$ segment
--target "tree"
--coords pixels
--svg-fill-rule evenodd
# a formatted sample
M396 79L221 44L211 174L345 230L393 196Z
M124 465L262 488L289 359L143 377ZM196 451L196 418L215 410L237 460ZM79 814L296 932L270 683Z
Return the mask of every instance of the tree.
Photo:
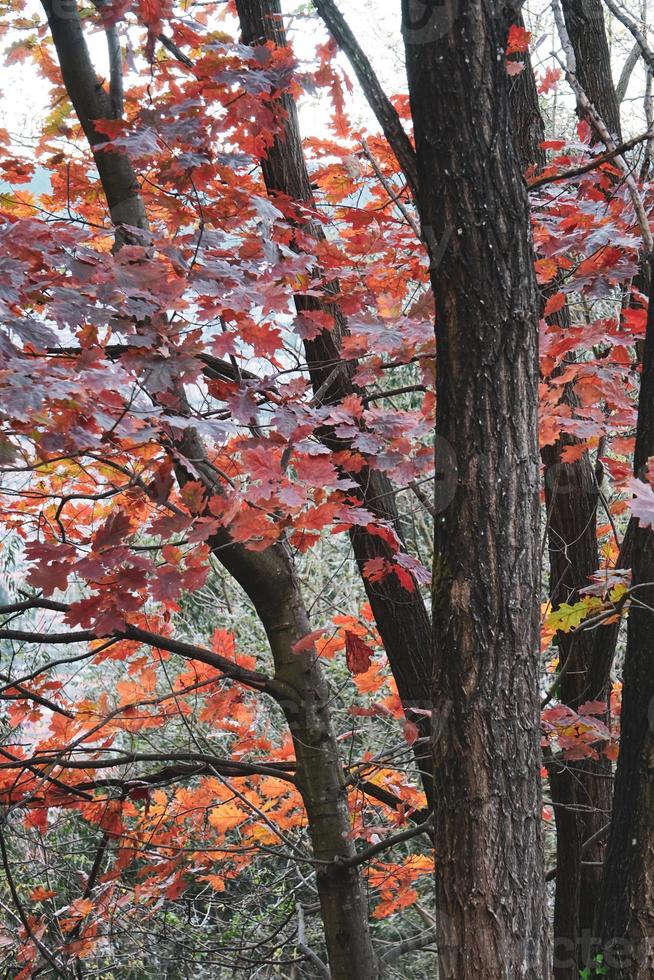
M0 227L5 284L0 293L0 458L8 583L1 607L3 742L0 753L1 954L12 976L304 976L424 976L437 947L439 978L644 976L651 971L647 938L651 900L648 639L652 581L651 307L647 312L650 189L637 157L648 133L622 135L601 5L553 4L563 58L533 72L530 31L514 9L488 1L446 6L403 0L407 92L386 93L361 40L332 0L301 6L289 23L328 28L304 62L293 52L279 0L240 0L192 9L148 1L61 6L44 0L45 18L31 20L18 4L5 27L7 58L42 72L50 92L50 113L29 149L2 132ZM544 115L567 83L578 107L546 141ZM613 664L626 621L624 689L615 801L611 803L621 689ZM648 39L624 11L606 5L650 65ZM107 79L100 77L88 41L94 32L107 41ZM365 97L378 128L353 127L349 112ZM325 118L318 132L300 131L308 97ZM541 590L542 534L547 534L549 585ZM425 605L430 562L434 631ZM544 885L556 879L553 917ZM435 855L436 906L429 909ZM355 96L342 53L361 91Z
M440 968L443 978L494 974L501 963L501 976L548 976L540 832L539 736L537 727L538 613L535 600L539 590L536 404L538 307L526 194L511 135L508 77L504 62L496 57L510 26L495 4L469 4L446 34L431 40L415 22L415 4L404 2L403 17L409 86L415 131L422 227L431 230L437 242L450 235L441 263L432 266L432 286L436 300L437 381L437 433L454 447L460 478L459 491L436 527L433 593L436 652L433 713L436 781L447 789L436 805L437 900L443 923L440 934ZM487 897L483 904L473 901L480 884ZM492 853L483 842L495 841Z
M295 780L305 802L332 975L347 976L353 968L361 976L376 975L377 969L369 938L356 855L352 844L348 811L345 805L346 785L328 714L329 691L325 687L316 657L315 644L286 542L275 543L283 533L283 522L277 512L280 502L264 488L261 500L268 500L271 519L266 517L266 507L255 505L251 487L243 510L241 533L236 532L237 513L229 513L229 533L219 516L239 505L235 497L231 505L218 484L235 489L234 481L218 467L201 441L196 422L204 417L189 401L182 387L203 371L218 398L226 394L221 384L232 383L232 389L244 386L241 370L234 356L226 363L199 350L199 333L191 333L190 342L183 340L162 376L163 361L145 339L175 346L183 335L166 310L171 295L139 309L138 297L129 316L140 342L136 348L130 343L97 347L100 354L123 367L136 353L135 378L163 420L160 433L148 450L159 475L156 489L131 473L134 458L120 464L104 451L93 457L102 469L112 466L129 478L127 483L99 494L98 500L131 491L134 479L147 500L173 509L178 524L156 526L166 537L184 530L195 514L198 524L191 545L206 540L211 550L247 592L267 633L275 667L275 678L254 681L254 686L272 695L284 711L296 746ZM134 292L144 276L163 284L172 272L152 249L158 248L139 181L120 144L121 123L114 96L121 67L112 62L112 90L106 95L96 77L75 10L62 12L51 5L45 7L65 88L93 152L113 223L118 227L114 248L117 266L130 269L135 279L121 282L121 291ZM377 499L392 492L381 477L361 475L360 454L348 449L348 441L335 442L332 436L330 449L339 460L342 476L324 457L308 461L307 478L320 481L316 512L329 521L340 520L346 529L359 524L362 533L353 535L355 546L360 541L359 558L362 571L376 579L372 597L376 610L408 593L408 604L426 650L415 649L415 659L428 651L428 623L421 600L411 597L417 588L412 572L420 567L405 554L402 564L393 563L401 543L387 518L393 507ZM91 538L98 561L87 569L87 581L99 587L98 576L116 563L123 569L122 588L110 578L113 594L105 596L108 606L91 599L83 618L93 629L60 635L65 643L109 635L128 640L124 610L136 611L147 598L170 603L182 588L202 581L201 569L174 572L174 566L185 559L168 551L162 578L147 578L148 565L130 556L128 545L134 529L124 509L117 509ZM313 302L309 301L298 309L298 327L307 340L318 408L308 431L328 432L328 414L321 411L335 368L328 326L321 322L322 304ZM201 250L206 233L202 198L194 182L191 169L183 168L178 175L186 192L192 187L201 225L186 255L186 279L196 266L205 268L206 246ZM79 386L76 362L83 359L85 349L95 349L98 335L91 335L86 341L62 350L61 344L42 349L46 359L61 354ZM284 402L265 395L266 387L244 392L245 404L235 412L250 428L253 438L258 438L257 397L278 405ZM61 495L55 539L71 561L75 556L74 535L61 516L66 505L79 496L75 491ZM255 676L228 668L226 661L194 647L174 644L174 653L217 666L221 662L231 678L249 683ZM369 664L372 650L351 631L346 633L347 654L354 673L362 671L362 658ZM302 274L310 286L312 255L296 263L291 257L286 277L290 285ZM373 512L364 510L365 500L349 499L342 491L357 487L350 474L357 475L371 497ZM340 395L352 395L351 416L355 434L363 414L363 405L351 387ZM274 208L265 208L260 198L253 197L256 215L264 222L283 216ZM166 636L146 630L139 638L159 649L169 647ZM265 107L280 78L274 71L264 90L265 122L270 126L270 110ZM169 503L173 473L177 480L185 510ZM255 352L272 355L277 338L273 335L254 345ZM57 576L49 581L32 578L47 593L64 582L58 577L63 568L57 563ZM69 623L76 620L68 604L47 605L47 609L66 614ZM124 403L111 430L115 440L119 438L120 420L130 414ZM38 597L17 605L19 613L43 606ZM320 528L320 522L296 528L300 548L306 532ZM277 451L278 473L284 483L288 461ZM391 609L384 620L397 635L397 614ZM411 678L411 661L405 656L398 669ZM109 36L113 31L112 13L102 12ZM88 445L81 440L74 457L88 455ZM149 44L154 43L156 22L148 23ZM28 928L28 938L37 951L46 954ZM21 631L7 630L4 639L21 639ZM290 493L291 506L303 505L302 498ZM101 559L99 555L118 547L120 553ZM397 587L382 584L389 576L397 579ZM267 132L263 129L258 152L266 145ZM322 349L310 338L324 334ZM327 494L330 479L334 481L332 501ZM294 235L299 222L291 221L288 230ZM253 463L257 455L257 445L250 449ZM186 363L181 368L176 357L181 354ZM295 450L292 438L286 452ZM202 548L195 558L202 564ZM220 325L226 328L225 317L219 317ZM38 559L40 542L32 556ZM417 718L424 725L425 711ZM87 535L76 543L90 542ZM301 411L306 426L306 406ZM342 428L346 420L340 407ZM38 632L27 637L38 641ZM414 683L413 698L420 692ZM348 456L356 457L348 467ZM225 98L231 86L225 84ZM327 390L319 391L326 380ZM161 462L154 463L158 451ZM275 281L269 280L274 294Z

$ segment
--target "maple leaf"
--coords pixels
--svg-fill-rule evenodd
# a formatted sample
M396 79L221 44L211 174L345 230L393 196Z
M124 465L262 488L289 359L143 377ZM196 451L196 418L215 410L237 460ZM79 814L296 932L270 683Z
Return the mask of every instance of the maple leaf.
M30 893L30 900L34 902L41 902L56 895L56 891L39 886Z
M532 37L531 33L523 27L514 24L510 27L507 40L506 55L509 56L514 54L527 52Z
M169 900L173 901L180 897L188 888L188 884L184 876L183 872L179 872L165 890L164 894Z
M565 306L566 300L565 294L561 292L557 292L548 298L545 306L543 315L547 317L560 310Z
M556 89L559 80L562 74L561 69L549 65L544 74L540 79L538 85L538 90L539 94L546 94L553 89Z
M315 647L315 641L323 636L325 631L324 629L317 629L304 636L293 645L293 653L297 654L311 650Z
M564 602L555 610L550 613L546 620L546 627L552 631L567 633L576 628L592 613L602 606L602 601L597 597L587 597L572 605Z
M366 673L370 667L374 652L369 645L358 636L350 631L346 629L345 636L346 664L349 670L352 674L359 674Z
M580 705L577 712L581 715L603 715L607 710L607 706L606 702L598 701L588 701Z
M95 551L99 552L108 548L114 547L123 541L126 536L131 533L132 526L130 517L123 510L118 510L110 515L104 524L95 534L93 540L93 546Z
M408 744L413 745L418 738L420 733L417 723L407 720L404 724L403 728L404 732L404 736Z

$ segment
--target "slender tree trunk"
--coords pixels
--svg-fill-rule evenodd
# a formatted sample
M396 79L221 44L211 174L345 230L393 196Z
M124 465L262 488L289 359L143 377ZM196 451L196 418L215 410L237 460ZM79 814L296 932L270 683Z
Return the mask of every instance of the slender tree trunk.
M432 661L432 638L431 623L418 588L409 593L393 575L373 584L363 574L365 563L372 558L389 556L388 546L378 536L368 533L365 528L354 528L350 537L367 595L404 708L429 708ZM342 361L340 345L348 326L337 305L313 296L297 293L294 299L297 311L320 310L330 313L336 326L304 344L314 392L322 391L323 402L337 402L356 391L351 378L355 366ZM296 201L316 207L303 151L295 100L288 94L277 100L285 120L282 129L261 162L266 188L272 196L280 192ZM287 43L281 12L280 0L236 0L243 38L249 45L267 40L283 46ZM383 473L370 467L352 477L358 482L358 495L362 504L379 518L392 524L401 538L395 495L392 485ZM429 721L425 715L407 713L418 726L423 737L415 747L416 758L430 806L432 798L432 765L428 741ZM328 429L321 434L325 444L336 450L346 448ZM324 386L340 362L342 369L324 391ZM321 226L315 225L310 230L315 237L323 237ZM338 286L332 283L331 287L336 302Z
M540 583L537 421L537 330L539 303L535 284L527 197L511 134L509 95L504 53L509 23L500 4L478 0L460 6L458 19L443 32L438 14L411 0L402 0L410 97L415 128L422 225L439 242L448 234L449 243L432 277L437 309L437 431L454 449L460 477L458 492L436 527L433 597L436 642L433 733L435 778L439 791L435 807L440 980L546 978L550 976L542 850L538 682L539 664L538 620Z
M587 967L595 926L605 848L602 832L610 818L612 787L609 760L588 760L571 763L549 757L547 763L556 824L557 868L554 915L554 973L556 980L578 980L579 970ZM597 482L588 452L572 463L563 462L564 449L580 440L565 435L542 451L544 473L550 577L549 593L553 609L563 602L574 603L599 565L596 530L599 495ZM607 649L599 650L598 633L605 642L605 632L575 635L557 634L560 666L567 669L557 695L563 703L575 709L586 700L609 702L610 670L601 667L612 659L616 636ZM523 167L545 167L545 154L540 145L545 135L533 73L528 61L526 70L516 77L511 92L515 139ZM563 330L571 326L568 304L551 319ZM565 386L562 399L574 410L577 404L572 388ZM601 104L611 104L612 83L610 78ZM595 843L583 849L584 843L592 838ZM578 65L583 61L583 52L579 52Z
M253 603L266 632L275 663L275 679L288 689L290 697L278 700L291 731L295 751L297 783L304 802L316 869L316 880L332 980L372 979L378 977L378 968L369 933L367 903L358 869L346 863L355 853L341 758L330 720L329 706L331 693L314 650L299 655L293 652L294 644L312 630L286 547L279 544L258 555L221 540L215 542L215 553L229 572L240 584Z
M358 869L347 864L354 852L343 770L329 714L330 692L314 652L294 654L293 645L310 631L309 621L288 551L282 543L258 554L232 542L226 530L212 542L217 557L248 594L265 628L275 664L275 679L286 694L277 698L291 730L296 757L298 785L305 805L316 866L316 877L332 980L349 980L353 975L364 980L377 980L378 967L369 932L367 906ZM92 147L95 132L91 120L108 116L112 107L96 78L75 6L68 5L64 13L48 0L43 0L67 91ZM125 156L96 154L102 185L110 205L113 220L128 223L147 231L147 217L134 171ZM200 472L209 492L215 492L215 471L208 467L205 479L205 450L197 434L190 428L176 446L176 469L181 484L188 478L182 460L193 460L194 479ZM111 201L124 203L118 220ZM117 248L125 242L117 228Z
M653 529L633 526L633 586L638 588L629 615L623 684L620 751L617 766L613 813L602 893L602 933L605 958L611 980L649 980L654 974L654 673L652 667L654 620L654 533ZM634 470L641 478L648 459L654 456L654 304L651 291L642 371ZM654 280L650 266L650 282Z
M611 59L604 19L604 6L602 0L561 0L567 30L574 50L577 63L577 77L587 96L606 124L610 132L621 142L621 132L620 109L612 77Z
M580 760L572 763L560 758L548 758L548 771L557 831L557 870L554 918L554 973L557 980L578 980L579 969L586 966L592 937L601 881L601 864L605 845L600 833L610 819L611 795L611 767L607 760ZM567 441L563 439L542 453L546 463L546 504L549 526L550 594L553 607L578 601L579 589L587 585L590 577L597 570L596 515L598 495L594 473L587 456L572 464L563 463L560 455ZM560 669L565 671L557 695L563 704L577 710L584 701L597 700L608 701L608 683L604 677L600 689L591 689L589 672L594 652L594 634L559 634L558 641ZM596 842L582 852L584 842L594 837Z

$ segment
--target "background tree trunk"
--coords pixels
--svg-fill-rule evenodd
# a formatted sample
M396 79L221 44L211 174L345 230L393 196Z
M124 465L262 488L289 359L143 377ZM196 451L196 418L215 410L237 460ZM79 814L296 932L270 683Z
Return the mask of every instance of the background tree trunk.
M578 980L579 970L587 967L594 934L605 849L603 831L610 819L612 788L609 760L584 760L571 764L549 757L547 763L556 825L557 865L554 917L554 975L557 980ZM575 603L599 565L596 534L599 487L588 452L572 463L563 462L564 449L580 440L564 435L553 445L542 448L544 472L548 551L550 564L549 591L552 609L564 602ZM561 632L557 636L560 668L567 667L556 696L574 710L586 700L610 701L610 670L617 634L609 642L606 630L573 636ZM547 158L540 145L545 137L533 72L528 57L526 70L516 77L511 87L512 116L517 147L523 167L544 168ZM611 76L602 79L596 74L593 78L603 106L617 106ZM570 310L567 304L551 318L563 329L571 325ZM573 390L566 386L561 397L574 410L577 404ZM576 52L578 66L585 65L586 47ZM583 851L584 843L593 837L595 842Z
M480 977L542 980L550 975L546 924L541 825L538 671L539 543L538 537L537 334L539 302L535 285L527 197L511 132L508 80L503 56L509 24L498 4L477 0L460 7L458 19L444 32L438 13L410 0L403 0L403 20L410 94L415 129L422 227L438 241L450 236L441 264L431 272L437 307L437 433L453 446L460 475L458 493L436 525L433 597L436 642L433 733L435 778L440 790L435 804L440 980L476 980Z
M606 124L610 132L621 142L621 132L620 109L612 77L611 58L605 26L603 4L602 0L562 0L562 7L567 31L574 50L577 64L577 77L587 96Z
M352 529L350 537L363 582L400 696L408 717L417 724L422 737L414 748L430 807L432 799L432 765L429 744L429 720L427 716L411 714L410 707L429 708L432 664L432 631L428 614L417 586L413 592L407 591L393 575L372 584L363 573L365 563L372 558L389 556L388 547L379 536L370 534L363 526ZM351 379L355 364L342 361L340 341L348 326L337 305L338 285L332 284L334 303L309 295L295 294L297 311L318 310L329 312L336 326L303 344L314 391L319 392L340 362L342 368L322 396L323 402L338 402L357 390ZM285 118L283 126L261 163L265 183L270 196L280 193L315 209L315 201L303 151L296 104L287 93L278 100ZM283 46L287 43L279 0L236 0L243 39L249 45L267 40ZM402 538L394 490L386 475L372 468L366 468L352 477L358 482L358 496L361 503L377 517L393 525ZM324 443L335 450L345 448L328 430L322 433ZM321 226L315 223L310 232L318 238L324 237Z
M654 629L654 530L633 526L633 587L639 587L629 613L626 651L623 678L620 749L617 766L613 812L603 884L601 909L604 952L611 980L644 980L654 975L654 730L654 671L652 667L652 640ZM641 475L648 459L654 455L654 304L651 291L644 349L634 467L636 475Z

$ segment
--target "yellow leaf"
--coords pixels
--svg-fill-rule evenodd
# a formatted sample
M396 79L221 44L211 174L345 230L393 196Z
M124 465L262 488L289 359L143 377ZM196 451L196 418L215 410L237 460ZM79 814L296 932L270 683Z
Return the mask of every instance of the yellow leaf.
M567 633L576 628L594 612L602 608L602 601L597 597L589 597L572 605L563 603L547 617L545 624L546 628L559 632Z

